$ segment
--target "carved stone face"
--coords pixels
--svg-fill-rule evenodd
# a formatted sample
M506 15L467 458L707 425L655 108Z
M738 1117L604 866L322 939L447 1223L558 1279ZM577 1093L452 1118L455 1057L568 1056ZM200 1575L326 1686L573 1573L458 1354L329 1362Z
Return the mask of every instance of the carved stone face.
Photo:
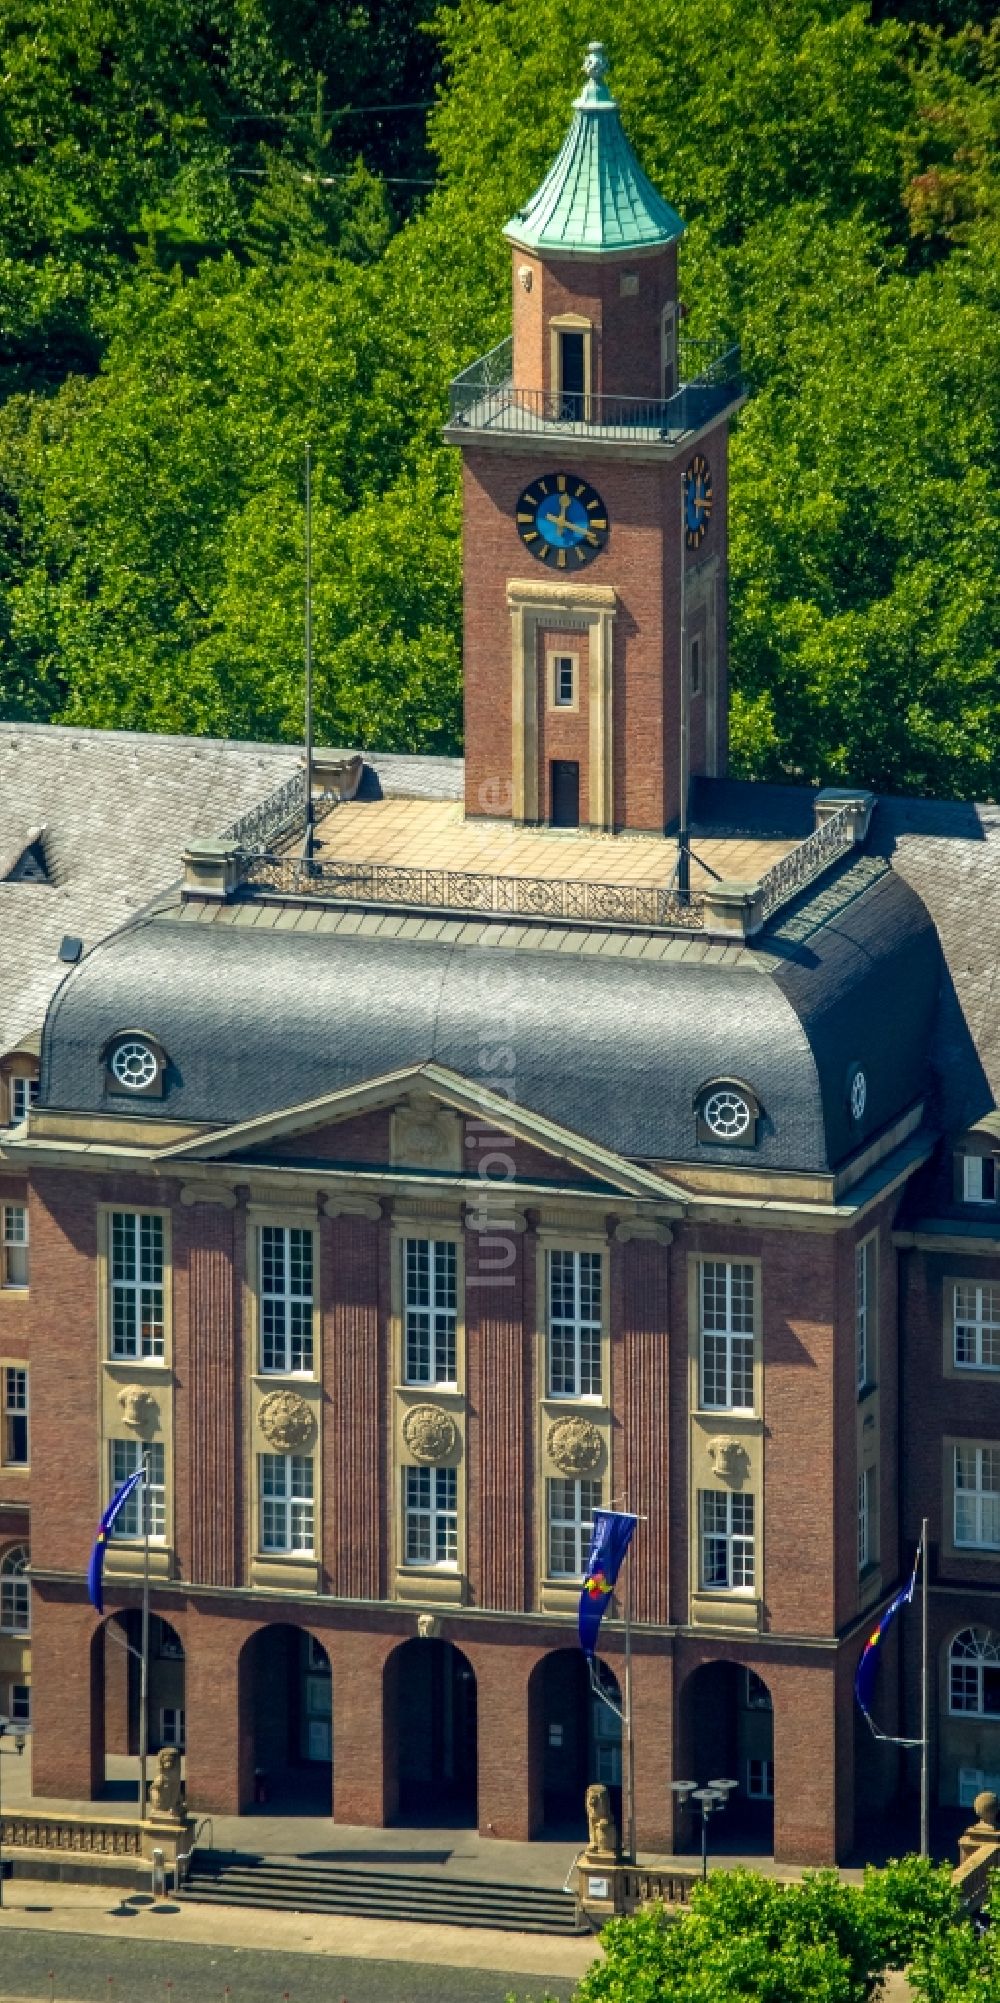
M441 1462L454 1452L458 1437L455 1423L449 1413L431 1405L418 1405L407 1412L402 1429L404 1442L416 1461L430 1464Z
M290 1452L311 1446L315 1435L315 1419L310 1406L299 1394L288 1390L274 1390L263 1397L258 1408L258 1421L262 1432L269 1443L277 1452Z
M736 1483L742 1480L747 1468L748 1458L745 1447L740 1440L729 1437L717 1437L708 1442L707 1451L715 1476L726 1483Z
M155 1432L159 1416L157 1402L150 1392L142 1386L126 1385L119 1391L118 1400L124 1425L142 1437L148 1437Z

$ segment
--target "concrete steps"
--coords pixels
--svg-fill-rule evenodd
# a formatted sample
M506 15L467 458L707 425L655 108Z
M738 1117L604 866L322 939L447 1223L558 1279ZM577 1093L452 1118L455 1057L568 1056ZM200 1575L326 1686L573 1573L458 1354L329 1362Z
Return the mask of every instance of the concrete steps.
M206 1851L197 1853L182 1893L184 1900L456 1926L492 1928L523 1933L574 1935L579 1931L574 1900L559 1889L473 1881L448 1875L397 1871L250 1854Z

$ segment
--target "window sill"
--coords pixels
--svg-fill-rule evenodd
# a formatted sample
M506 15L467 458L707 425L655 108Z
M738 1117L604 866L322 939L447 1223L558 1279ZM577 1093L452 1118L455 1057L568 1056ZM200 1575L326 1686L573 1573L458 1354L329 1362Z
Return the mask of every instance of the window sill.
M996 1564L1000 1559L1000 1545L988 1545L984 1543L956 1543L952 1546L944 1546L945 1554L964 1560L971 1558L978 1558Z
M747 1632L760 1632L762 1603L756 1594L734 1589L707 1589L699 1588L690 1595L690 1622L695 1627L719 1627Z
M438 1604L458 1607L466 1602L466 1581L464 1573L456 1566L410 1565L396 1565L393 1596L395 1600L422 1606Z
M30 1290L30 1282L10 1282L4 1281L0 1287L0 1294L7 1296L11 1295L26 1296Z
M170 1366L167 1357L117 1356L107 1355L104 1360L106 1365L113 1369L149 1371L155 1373L166 1372Z
M295 1594L317 1594L320 1585L319 1562L315 1555L274 1552L267 1553L257 1552L251 1559L251 1588Z
M303 1370L261 1368L253 1373L254 1382L272 1383L283 1380L290 1380L300 1384L314 1384L320 1382L315 1369Z
M458 1383L452 1380L434 1381L399 1381L394 1386L395 1393L409 1397L434 1395L455 1399L463 1397L464 1393Z

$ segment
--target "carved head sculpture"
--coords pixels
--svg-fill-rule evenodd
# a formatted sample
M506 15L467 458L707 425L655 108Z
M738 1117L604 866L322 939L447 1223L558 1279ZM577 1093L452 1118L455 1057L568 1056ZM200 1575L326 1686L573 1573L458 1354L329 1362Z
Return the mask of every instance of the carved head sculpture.
M717 1437L708 1442L707 1451L715 1476L728 1483L737 1483L743 1478L747 1465L747 1455L745 1447L738 1438Z
M119 1391L118 1400L124 1426L142 1437L148 1437L155 1432L158 1420L158 1408L156 1400L146 1388L138 1385L126 1385Z
M424 1612L417 1615L417 1634L420 1639L432 1639L438 1637L440 1630L440 1621L438 1617L432 1614Z

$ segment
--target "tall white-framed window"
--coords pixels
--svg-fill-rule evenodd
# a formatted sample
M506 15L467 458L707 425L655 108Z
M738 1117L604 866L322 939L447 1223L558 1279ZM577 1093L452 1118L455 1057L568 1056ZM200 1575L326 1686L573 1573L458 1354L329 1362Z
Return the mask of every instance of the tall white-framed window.
M161 1746L173 1746L182 1751L185 1747L185 1712L182 1707L161 1707L159 1717Z
M145 1535L144 1506L151 1541L164 1543L166 1534L165 1454L163 1441L145 1444L136 1438L119 1438L110 1440L110 1477L112 1495L142 1464L144 1450L147 1458L147 1479L135 1489L116 1518L111 1535L116 1539L138 1540Z
M985 1628L968 1628L955 1635L949 1653L949 1707L952 1713L1000 1718L1000 1634Z
M748 1758L746 1770L746 1785L748 1798L770 1801L774 1798L774 1766L772 1758Z
M1000 1793L1000 1771L992 1772L984 1769L964 1767L959 1769L958 1790L959 1807L972 1808L978 1794L985 1791Z
M9 1085L10 1121L12 1125L20 1124L27 1116L31 1105L37 1102L39 1090L39 1079L20 1076L15 1076L10 1079Z
M700 1404L705 1409L754 1410L754 1268L750 1262L703 1260L699 1267L700 1355Z
M406 1383L431 1383L449 1386L457 1385L458 1251L454 1241L408 1238L403 1247L404 1345L404 1375Z
M551 1250L547 1255L547 1305L548 1395L553 1398L600 1398L602 1394L602 1256L600 1252Z
M458 1471L452 1467L406 1467L403 1471L404 1538L404 1563L408 1565L434 1566L455 1569L458 1561Z
M111 1356L117 1359L163 1359L165 1346L164 1283L164 1229L162 1216L148 1212L112 1211L109 1222L109 1267Z
M875 1387L877 1373L877 1239L872 1235L855 1246L856 1373L858 1395Z
M672 397L677 389L677 358L676 311L674 306L670 305L663 310L661 325L661 344L663 395L665 399Z
M957 1547L1000 1550L1000 1446L975 1446L957 1445L954 1450L954 1540Z
M26 1288L29 1282L29 1228L27 1206L20 1204L5 1204L2 1208L2 1282L4 1286L14 1288Z
M864 1572L877 1559L877 1510L878 1506L877 1469L874 1465L861 1470L858 1477L857 1555L859 1574Z
M261 1453L259 1459L261 1551L306 1556L314 1555L314 1470L312 1457L308 1455Z
M29 1459L29 1387L27 1366L4 1366L2 1374L3 1406L3 1463L9 1466L27 1466Z
M13 1724L29 1726L31 1717L30 1688L28 1684L10 1683L10 1717Z
M980 1370L1000 1370L1000 1286L956 1281L953 1286L954 1363L957 1368Z
M571 654L555 653L550 658L550 706L557 708L575 708L577 703L577 657Z
M0 1559L0 1631L15 1634L26 1634L30 1632L30 1593L27 1575L28 1553L24 1546L16 1546L7 1550Z
M751 1592L755 1583L755 1512L753 1494L730 1491L702 1490L700 1495L701 1567L701 1588L707 1591Z
M998 1196L997 1179L997 1164L995 1155L965 1154L963 1158L962 1175L962 1188L963 1200L968 1203L995 1204Z
M260 1365L262 1373L311 1374L313 1370L313 1231L308 1227L261 1225L258 1232L259 1260Z
M592 1537L594 1511L601 1506L602 1485L599 1479L585 1478L578 1479L554 1478L547 1481L548 1574L552 1578L582 1578Z
M702 693L702 644L700 636L695 636L690 640L689 655L689 688L692 698Z

